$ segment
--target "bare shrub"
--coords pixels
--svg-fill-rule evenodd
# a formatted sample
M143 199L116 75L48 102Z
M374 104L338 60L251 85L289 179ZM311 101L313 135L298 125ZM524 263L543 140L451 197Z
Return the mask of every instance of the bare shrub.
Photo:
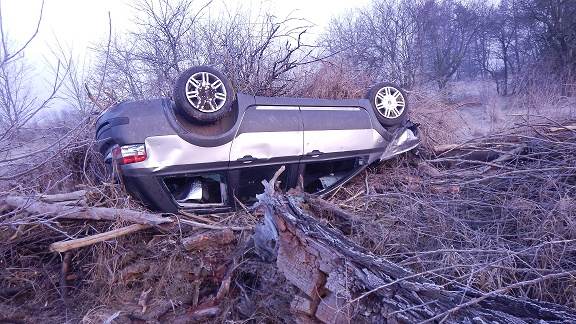
M446 91L439 91L432 89L418 88L408 92L408 102L410 106L410 119L421 125L419 128L422 133L423 146L430 148L435 145L451 143L459 143L469 138L474 133L477 126L474 121L470 122L464 118L460 110L468 102L464 101L449 102Z
M523 112L529 115L543 116L554 119L572 117L576 112L574 98L567 96L567 85L576 83L575 79L567 71L561 75L546 73L550 67L545 64L541 64L525 70L523 74L519 77L515 85L517 95L511 98L511 106L517 114Z

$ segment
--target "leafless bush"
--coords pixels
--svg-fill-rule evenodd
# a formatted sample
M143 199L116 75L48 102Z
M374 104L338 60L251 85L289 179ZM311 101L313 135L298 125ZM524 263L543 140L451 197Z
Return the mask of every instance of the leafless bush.
M460 110L470 103L465 100L450 101L446 92L433 89L418 88L408 92L409 111L411 120L420 124L419 128L422 133L423 145L430 148L434 145L452 143L458 143L470 137L470 134L474 134L477 126L474 121L470 122L463 118Z
M570 116L574 116L575 111L574 106L574 98L570 98L570 85L576 84L576 79L570 75L569 71L559 74L554 74L546 73L551 67L547 64L541 64L525 70L517 79L515 86L516 95L511 98L513 108L517 111L525 111L529 114L546 116L549 118L565 118Z

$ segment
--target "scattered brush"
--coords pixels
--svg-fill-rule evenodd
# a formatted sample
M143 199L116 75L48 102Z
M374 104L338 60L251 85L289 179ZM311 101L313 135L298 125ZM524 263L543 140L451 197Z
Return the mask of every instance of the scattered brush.
M536 125L525 124L505 132L473 140L460 145L437 146L435 151L421 152L427 159L399 158L367 172L350 185L342 188L331 197L329 201L357 214L349 237L374 252L440 283L466 285L484 292L500 290L514 296L522 296L576 307L576 287L575 283L576 257L576 122L561 123L547 122Z

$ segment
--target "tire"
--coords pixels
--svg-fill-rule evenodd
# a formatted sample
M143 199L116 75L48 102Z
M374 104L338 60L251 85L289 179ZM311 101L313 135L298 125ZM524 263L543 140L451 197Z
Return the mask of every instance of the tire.
M214 68L207 66L197 66L188 69L181 73L175 83L173 95L176 107L178 111L192 121L203 123L212 123L222 118L232 110L233 102L235 99L235 93L229 80L221 72Z
M392 83L382 82L371 87L368 92L367 96L379 122L384 126L388 127L400 125L406 120L408 110L407 95L401 88Z

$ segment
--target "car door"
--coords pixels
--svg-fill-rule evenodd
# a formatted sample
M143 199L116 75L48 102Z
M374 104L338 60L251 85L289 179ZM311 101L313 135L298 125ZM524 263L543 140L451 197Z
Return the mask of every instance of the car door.
M278 182L282 190L295 185L299 161L303 153L303 123L298 106L251 106L245 111L238 131L233 141L230 153L229 176L233 197L243 204L251 204L256 201L256 195L263 192L262 180L269 180L282 165L286 165L286 170L280 177Z
M326 193L358 172L365 166L368 160L368 155L374 150L379 139L372 127L369 114L365 109L358 107L300 107L303 121L304 151L299 171L302 176L304 190L309 193Z

